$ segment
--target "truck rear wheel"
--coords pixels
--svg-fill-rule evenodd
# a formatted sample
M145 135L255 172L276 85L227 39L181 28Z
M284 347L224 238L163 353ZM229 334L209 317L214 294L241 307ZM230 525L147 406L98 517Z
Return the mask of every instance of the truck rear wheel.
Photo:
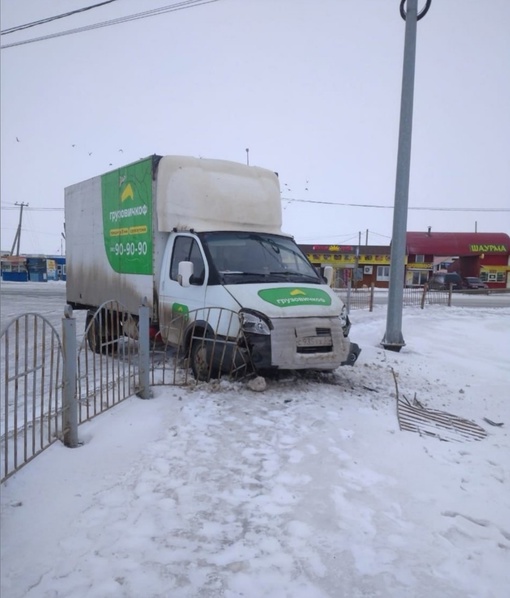
M88 313L86 318L85 327L85 331L88 343L90 350L96 353L100 353L101 337L99 331L99 327L97 319L92 315Z
M88 343L90 350L98 354L113 354L117 348L119 332L117 322L115 318L117 315L103 309L102 311L94 313L88 313L86 318L85 329Z

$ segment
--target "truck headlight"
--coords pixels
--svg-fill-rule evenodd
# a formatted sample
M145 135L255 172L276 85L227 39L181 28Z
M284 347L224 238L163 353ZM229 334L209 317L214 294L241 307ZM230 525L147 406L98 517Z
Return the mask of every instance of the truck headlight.
M347 312L347 311L345 304L342 308L340 315L340 319L344 337L348 337L350 329L351 325Z
M242 311L240 314L242 328L245 333L265 335L270 335L272 327L271 322L262 314L252 311Z

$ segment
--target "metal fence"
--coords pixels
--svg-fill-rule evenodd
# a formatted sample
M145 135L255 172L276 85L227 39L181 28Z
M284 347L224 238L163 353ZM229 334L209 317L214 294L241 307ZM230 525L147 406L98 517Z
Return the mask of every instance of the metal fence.
M224 374L231 379L240 379L253 371L249 353L246 349L247 345L237 312L222 308L206 308L191 311L184 316L177 317L167 326L174 330L174 338L178 341L172 345L167 342L162 342L159 336L153 339L151 350L151 385L171 384L182 385L218 379Z
M387 290L375 289L375 286L367 287L352 288L350 285L344 288L334 289L335 293L340 297L346 306L348 312L359 309L367 309L372 312L374 306L377 302L378 294L387 293ZM403 290L403 306L417 306L423 308L427 305L440 305L451 306L452 290L431 290L426 286L422 287L405 287Z
M51 323L39 314L27 313L13 320L2 332L0 339L0 382L2 386L0 405L0 422L1 428L0 445L1 451L0 482L29 461L42 451L64 435L63 380L63 347L58 333Z
M58 439L69 447L79 446L78 426L135 394L145 399L151 396L150 385L199 383L226 375L238 379L253 371L237 313L223 308L209 308L193 311L177 318L169 324L177 333L177 349L155 337L150 347L149 334L149 308L142 304L136 319L118 301L109 301L100 306L95 313L87 316L84 336L78 346L75 317L69 305L63 312L61 336L46 318L36 314L26 314L13 320L0 335L0 347L2 396L0 401L1 457L0 483Z
M345 305L348 312L357 309L366 309L373 310L374 300L374 286L368 287L352 288L350 284L344 288L334 289L335 293L338 295Z
M31 313L22 315L10 322L0 335L0 382L1 386L0 413L1 436L0 483L57 440L62 440L67 447L79 446L78 426L136 393L147 399L149 395L149 374L148 307L140 306L140 321L143 327L145 341L128 340L124 333L137 329L137 321L117 302L107 302L87 318L84 340L77 347L76 321L69 306L65 308L61 336L51 323L40 315Z
M172 347L157 337L149 341L149 308L142 304L136 319L118 301L108 301L87 317L84 337L78 347L75 317L67 305L62 320L62 335L41 315L29 313L14 319L0 335L0 396L1 456L0 482L4 480L58 439L71 448L79 445L78 426L135 394L145 399L151 396L150 385L199 383L226 375L232 379L240 379L254 371L237 313L223 308L205 308L181 315L168 324L174 331ZM404 290L404 305L451 304L451 292L409 288ZM373 288L335 290L350 309L373 309L377 291Z
M140 390L138 382L139 354L139 343L126 335L127 330L136 337L137 323L134 317L117 301L109 301L100 306L94 316L87 317L84 337L77 351L77 371L76 375L78 423L82 423L107 410Z

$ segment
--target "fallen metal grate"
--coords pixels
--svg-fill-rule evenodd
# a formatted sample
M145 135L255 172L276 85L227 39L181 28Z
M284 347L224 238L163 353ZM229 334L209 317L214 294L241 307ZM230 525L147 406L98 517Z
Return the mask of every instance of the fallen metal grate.
M399 393L396 374L392 367L392 373L394 380L396 392L397 414L400 430L416 432L422 435L432 436L444 441L451 441L458 442L480 440L487 436L486 430L472 421L461 417L438 410L425 408L415 397L412 404L403 394L403 399L399 398Z
M461 417L438 410L428 409L419 404L413 405L404 396L404 400L397 398L397 414L399 425L401 430L416 432L422 435L434 436L444 441L452 441L456 442L480 440L487 436L486 430L477 424Z

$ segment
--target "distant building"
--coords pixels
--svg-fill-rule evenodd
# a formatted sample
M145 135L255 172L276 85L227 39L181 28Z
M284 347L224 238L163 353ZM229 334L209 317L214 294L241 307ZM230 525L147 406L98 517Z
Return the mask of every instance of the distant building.
M28 281L28 273L26 256L17 256L3 255L0 259L1 275L3 281L25 282Z
M46 264L47 280L66 280L66 260L65 256L58 255L56 256L47 256L46 260Z
M435 271L457 272L463 277L471 276L480 277L491 288L510 288L510 236L504 233L466 233L432 232L429 228L428 232L408 232L406 236L405 286L423 286ZM315 244L313 245L299 245L312 264L321 269L330 264L335 270L334 286L341 287L351 281L352 286L374 286L384 288L389 287L389 277L391 246Z
M432 232L429 228L428 232L408 232L406 238L407 263L406 268L406 285L424 284L433 273L439 270L450 272L457 272L463 277L471 276L479 277L491 288L510 288L509 272L510 268L510 236L504 233L460 233Z
M65 256L25 255L20 256L2 255L0 259L1 273L1 277L3 281L27 282L46 282L49 280L66 280L66 260Z
M318 244L314 245L300 245L301 250L305 253L312 264L323 269L327 265L333 266L335 272L334 287L345 287L350 281L353 286L365 286L388 287L389 283L390 251L390 246L385 246Z

